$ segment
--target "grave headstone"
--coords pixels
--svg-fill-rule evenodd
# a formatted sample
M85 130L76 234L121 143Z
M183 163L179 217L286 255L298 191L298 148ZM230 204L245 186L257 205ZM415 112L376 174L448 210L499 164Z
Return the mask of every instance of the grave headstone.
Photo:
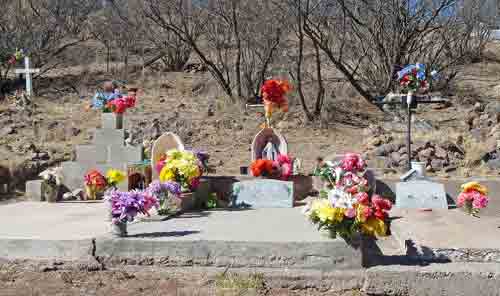
M29 98L32 94L32 74L41 72L40 71L40 69L34 69L30 67L30 58L25 56L24 60L25 64L25 68L23 69L16 69L15 72L17 74L24 74L26 78L26 94Z
M143 152L142 147L125 146L125 130L120 128L115 124L111 122L109 116L103 114L101 118L102 122L102 129L97 129L93 138L93 143L89 145L81 145L76 147L76 161L62 162L62 169L64 184L70 191L84 187L83 180L85 174L90 170L94 169L104 174L110 169L117 169L127 173L128 165L143 161ZM128 179L117 187L121 190L128 190Z
M164 154L168 151L174 149L181 150L185 149L184 145L180 138L177 134L171 132L167 132L160 136L155 142L152 149L151 154L151 164L152 168L153 178L154 179L158 178L158 174L156 171L155 167L157 163Z
M34 181L30 181L26 182L26 197L27 197L32 201L45 201L45 199L43 191L43 180L32 180Z
M396 183L396 203L394 207L404 209L448 209L447 198L444 185L442 184L424 180L417 180L413 181Z
M258 180L253 180L238 182L233 185L232 202L233 206L246 205L255 208L293 208L294 197L293 182L289 182L269 179L256 179Z

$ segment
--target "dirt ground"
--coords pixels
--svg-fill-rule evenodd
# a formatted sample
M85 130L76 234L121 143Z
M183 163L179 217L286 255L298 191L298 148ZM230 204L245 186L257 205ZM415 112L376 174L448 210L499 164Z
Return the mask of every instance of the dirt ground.
M193 296L216 295L232 296L241 295L267 295L274 296L297 295L324 296L358 296L362 294L357 290L338 292L330 291L328 287L320 289L287 284L282 287L268 287L266 277L261 274L240 275L232 273L210 275L201 270L194 268L186 272L186 268L181 272L175 269L160 269L152 267L128 268L100 271L64 270L57 270L53 266L33 265L25 262L9 263L4 262L0 267L0 296L91 296L109 295L118 296L156 296Z

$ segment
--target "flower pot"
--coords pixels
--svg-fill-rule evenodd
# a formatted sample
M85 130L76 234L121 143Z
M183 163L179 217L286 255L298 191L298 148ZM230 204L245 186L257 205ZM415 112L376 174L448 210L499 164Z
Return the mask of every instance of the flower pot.
M176 202L175 200L177 206L180 211L184 212L192 210L195 208L195 202L194 193L192 192L187 192L185 193L181 193L180 197L179 198L175 198Z
M50 203L56 203L58 200L60 188L60 187L61 186L48 184L44 182L43 185L43 194L45 198L46 201Z
M127 232L127 223L125 222L118 222L116 223L111 223L111 234L115 237L126 237L128 233Z
M101 117L102 127L104 129L123 129L123 114L109 113L102 113Z

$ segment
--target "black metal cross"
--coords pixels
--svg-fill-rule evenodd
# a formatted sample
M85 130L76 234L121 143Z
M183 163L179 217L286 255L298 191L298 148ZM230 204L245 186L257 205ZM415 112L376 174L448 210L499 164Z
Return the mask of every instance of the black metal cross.
M411 149L411 129L412 115L414 110L416 110L419 104L439 104L449 102L444 99L437 99L430 96L419 96L413 95L408 98L408 95L394 95L394 97L400 97L401 100L384 102L385 96L380 96L376 97L377 101L373 103L379 106L388 105L400 105L402 108L407 110L407 148L408 160L407 167L408 165L408 170L412 170L411 163L412 158Z

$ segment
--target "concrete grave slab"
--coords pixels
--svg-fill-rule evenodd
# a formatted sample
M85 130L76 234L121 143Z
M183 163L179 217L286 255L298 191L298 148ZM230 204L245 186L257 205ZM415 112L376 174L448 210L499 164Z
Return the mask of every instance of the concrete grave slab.
M435 209L431 211L421 211L413 209L393 209L390 214L394 218L391 224L391 233L399 243L401 249L406 251L409 256L430 260L477 262L495 262L500 263L500 222L500 216L476 218L466 214L460 209L449 210Z
M235 183L233 186L232 201L235 206L242 204L250 205L253 208L293 208L294 197L293 182L289 182L276 180L262 179L256 179Z

